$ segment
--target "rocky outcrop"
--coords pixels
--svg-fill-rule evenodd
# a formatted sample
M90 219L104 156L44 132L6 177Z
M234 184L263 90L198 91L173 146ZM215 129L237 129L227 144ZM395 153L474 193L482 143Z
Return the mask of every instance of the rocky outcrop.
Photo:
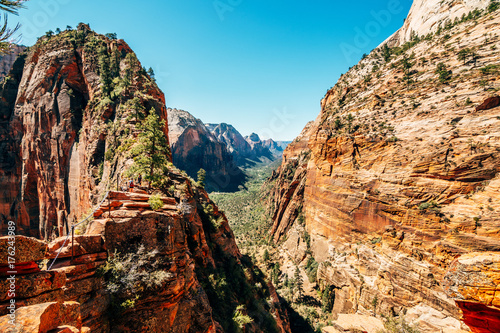
M462 0L458 1L450 0L445 1L435 0L423 0L421 1L414 1L407 18L404 23L403 27L394 34L390 39L390 43L394 43L400 45L410 41L415 35L424 36L430 33L435 33L440 27L443 28L448 24L477 9L483 10L492 2L489 0Z
M0 55L0 82L4 80L4 79L10 72L14 63L20 54L24 52L26 49L26 47L22 45L11 45L11 49L9 50L11 51L6 54L2 55Z
M42 37L36 45L31 48L27 56L17 60L9 79L3 83L0 111L2 116L0 143L0 187L2 192L0 208L2 232L6 230L6 220L16 220L18 233L47 239L66 234L71 224L82 216L97 201L100 192L111 185L118 186L123 177L126 159L123 148L133 133L129 129L137 120L138 110L154 110L166 119L166 108L163 94L143 70L132 51L123 40L114 41L93 32L82 23L77 30L65 31L54 37ZM133 80L124 80L132 74Z
M289 181L282 182L289 160L285 158L280 169L273 202L274 239L279 241L294 222L299 220L295 214L287 214L283 207L302 205L306 230L311 236L311 251L320 263L317 281L324 286L333 286L336 295L333 313L352 313L377 315L404 312L425 332L434 332L443 329L468 329L458 321L462 306L444 293L442 282L446 272L456 257L471 252L500 251L499 227L500 211L497 202L500 195L499 121L500 109L491 102L492 95L498 87L498 75L494 69L499 60L495 45L498 37L484 38L485 33L500 26L500 12L491 13L477 12L458 20L447 25L441 34L430 35L423 39L413 38L412 43L401 45L407 38L389 45L398 46L391 49L378 48L342 77L321 102L321 113L312 126L304 155L310 151L309 163L289 176L290 180L305 178L304 195L294 200ZM463 6L474 2L447 2L415 1L405 29L424 14L428 23L433 21L434 4L444 14L450 5L462 17ZM470 307L464 318L479 318L482 309ZM421 36L429 32L426 27L414 30ZM456 58L460 50L467 55L465 60Z
M217 139L219 141L225 144L227 148L232 155L237 165L241 166L254 165L265 160L273 160L277 158L270 150L260 139L257 134L254 133L250 136L244 138L232 125L223 123L219 124L205 124L210 131Z
M263 187L271 187L268 199L267 206L270 210L272 218L274 222L271 232L271 236L277 243L287 234L293 224L300 216L303 221L304 217L302 211L304 203L304 194L306 179L307 164L310 156L310 151L307 147L310 137L313 122L309 122L301 133L284 151L282 164L272 175Z
M44 332L54 329L66 329L72 332L222 332L234 330L232 316L238 304L247 305L249 315L254 321L245 328L249 332L289 332L288 316L283 311L272 285L267 286L263 278L255 273L257 269L239 252L226 219L216 208L203 190L193 187L188 179L177 173L169 173L169 181L176 189L174 196L161 197L165 205L154 212L149 204L150 195L141 193L111 192L95 213L96 218L87 227L84 235L76 235L74 239L62 237L48 244L49 269L27 274L18 274L16 282L16 326L33 327L31 331ZM0 300L0 326L5 333L10 329L7 291L11 282L4 280L0 286L3 296ZM127 264L127 260L133 260L134 268L130 271L121 271ZM20 260L29 251L21 246L16 258ZM137 286L132 294L124 286ZM40 241L26 238L23 243ZM148 268L147 275L141 275L144 268Z
M196 179L198 170L203 169L207 172L206 187L208 191L212 191L229 192L238 190L238 187L244 183L246 177L233 161L233 157L227 149L225 144L218 141L201 121L185 111L174 109L168 109L169 142L171 144L173 163L179 168L186 171L188 175Z
M264 143L256 133L252 133L252 134L246 137L245 138L245 139L249 144L252 150L252 154L254 154L256 158L266 158L270 160L274 160L274 155L272 154L270 150Z
M269 139L262 141L263 146L270 150L272 154L276 157L281 158L285 149L292 142L290 141L275 141L272 139Z
M450 266L444 280L444 287L447 294L454 299L462 311L463 315L463 321L470 327L473 332L484 333L497 332L500 326L500 296L498 282L500 279L500 252L482 252L465 254L454 261Z

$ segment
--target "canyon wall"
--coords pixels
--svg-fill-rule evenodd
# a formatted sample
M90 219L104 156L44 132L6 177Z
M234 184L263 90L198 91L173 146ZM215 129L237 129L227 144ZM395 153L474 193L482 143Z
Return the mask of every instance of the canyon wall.
M172 149L172 156L174 165L183 170L191 177L196 179L197 173L200 169L204 169L207 173L206 178L206 190L211 191L230 192L238 190L238 186L243 185L246 177L241 169L240 170L233 160L233 156L228 150L225 143L219 141L206 127L201 120L197 119L185 111L169 108L167 111L168 115L169 139Z
M153 109L165 119L166 113L164 95L142 69L135 55L123 40L115 41L94 33L82 23L77 30L65 31L54 37L43 37L30 50L28 54L19 58L7 80L3 82L1 108L2 120L0 144L2 163L0 182L2 194L0 209L2 231L8 220L16 221L22 234L49 239L66 233L70 225L81 218L108 188L124 186L126 180L122 174L127 159L125 150L119 148L130 136L136 108ZM109 80L106 84L111 91L104 93L102 87L103 77Z
M75 30L67 30L51 37L44 36L24 55L18 58L0 93L0 185L2 196L0 200L1 230L5 236L15 221L15 238L0 236L0 276L4 277L11 268L7 257L9 242L15 242L16 297L16 327L9 324L10 282L4 278L0 284L0 331L5 332L236 332L290 332L288 318L273 287L250 259L239 252L226 218L209 198L207 193L172 164L170 151L165 153L166 165L162 165L161 188L152 188L147 183L126 193L130 172L144 150L137 151L145 132L146 115L151 112L166 122L162 133L168 138L168 119L164 96L124 41L110 39L94 32L83 23ZM75 239L66 236L74 226Z
M292 142L283 156L294 155L294 159L286 158L273 179L276 185L270 200L274 218L273 237L275 241L283 240L291 225L303 219L308 234L311 238L311 251L320 264L316 279L322 287L331 286L335 289L335 303L333 313L350 313L384 315L404 313L424 331L433 332L443 329L469 329L459 321L463 310L470 318L473 307L463 308L464 302L443 290L443 279L456 258L469 252L500 251L500 177L500 104L498 74L498 35L490 32L499 30L500 12L467 12L486 7L483 1L436 2L438 1L415 1L398 39L389 40L388 48L382 45L342 76L321 102L321 113L308 131L307 147L297 150ZM475 300L495 313L497 306L480 297ZM446 22L442 20L450 10L459 19ZM483 322L465 321L479 332ZM297 158L301 154L310 156L298 165ZM438 32L434 22L440 21L443 28Z

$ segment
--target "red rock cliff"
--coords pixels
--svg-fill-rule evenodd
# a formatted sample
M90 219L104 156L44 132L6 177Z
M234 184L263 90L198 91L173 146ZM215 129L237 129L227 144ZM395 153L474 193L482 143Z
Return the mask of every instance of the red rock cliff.
M500 251L500 208L497 201L500 196L500 135L500 108L496 92L499 87L497 66L500 59L496 50L498 36L484 37L486 33L500 26L500 15L498 11L490 13L483 11L465 15L455 21L440 21L440 33L422 35L389 50L379 47L342 77L321 102L321 113L309 132L308 146L302 153L311 153L307 166L295 167L295 160L284 159L278 174L274 198L274 239L279 240L299 216L294 207L302 206L306 227L312 238L312 252L320 263L317 280L335 287L334 313L373 313L373 299L378 299L376 313L398 313L404 309L411 320L419 324L422 330L430 332L447 328L460 329L460 307L444 293L441 284L446 271L456 257L471 252ZM292 188L306 178L303 198ZM424 5L430 1L415 1L414 6ZM456 58L461 49L466 58ZM286 151L294 152L293 143ZM288 176L289 170L297 170Z

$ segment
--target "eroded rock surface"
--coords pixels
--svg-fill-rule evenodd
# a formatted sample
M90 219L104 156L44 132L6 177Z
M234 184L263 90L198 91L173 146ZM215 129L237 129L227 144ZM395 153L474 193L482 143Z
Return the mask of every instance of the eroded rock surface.
M443 292L443 278L457 256L473 252L500 251L500 177L500 110L496 102L495 91L499 88L498 71L491 71L500 60L496 51L498 36L484 39L485 34L500 26L499 12L466 15L469 11L484 8L485 1L423 1L415 1L405 27L390 42L389 58L382 45L342 76L321 102L321 113L307 131L306 146L298 150L291 144L284 153L296 158L284 158L282 165L272 179L276 181L271 200L274 223L272 236L277 241L284 239L294 223L305 223L306 231L301 238L311 237L311 250L320 264L317 279L319 284L335 286L334 314L351 313L376 315L406 312L422 331L429 332L450 329L468 329L460 320L462 306ZM457 52L466 49L477 53L464 59L457 58ZM310 155L306 161L297 165L297 158L301 153ZM479 308L476 314L472 309L467 316L479 318ZM437 32L441 20L441 32L423 37L430 32ZM448 25L442 19L452 12ZM303 195L297 190L304 179ZM446 70L439 71L437 64L441 62ZM454 16L461 17L453 23Z

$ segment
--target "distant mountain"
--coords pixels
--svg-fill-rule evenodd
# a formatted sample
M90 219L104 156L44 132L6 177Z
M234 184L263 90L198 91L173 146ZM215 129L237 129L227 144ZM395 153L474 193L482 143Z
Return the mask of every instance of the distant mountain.
M281 157L284 150L289 142L275 142L274 140L270 139L262 141L258 135L254 133L246 137L244 137L231 125L224 123L219 124L206 124L207 129L221 142L225 143L228 149L233 156L236 163L241 166L275 160Z
M219 124L206 124L207 129L217 138L217 140L225 144L228 150L234 158L235 162L239 165L244 165L247 158L252 157L252 148L242 135L231 125L224 123Z
M237 166L234 161L233 156L224 143L218 140L208 129L201 120L197 119L188 112L182 110L167 108L169 133L169 141L171 146L173 163L179 168L186 171L188 175L196 179L198 170L203 169L207 172L206 185L207 191L222 191L229 192L237 190L239 185L243 184L245 180L245 175Z
M13 65L19 54L25 51L27 47L20 45L13 45L10 53L4 55L0 55L0 81L4 81L3 80L9 73L12 68Z

